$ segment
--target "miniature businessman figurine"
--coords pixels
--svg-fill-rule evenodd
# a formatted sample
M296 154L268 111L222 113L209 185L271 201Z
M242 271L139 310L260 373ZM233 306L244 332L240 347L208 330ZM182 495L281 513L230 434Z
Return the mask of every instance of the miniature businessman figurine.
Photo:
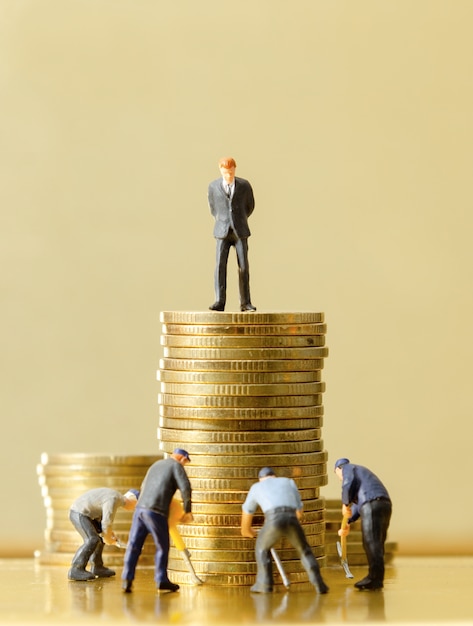
M169 458L157 461L149 468L142 485L139 499L133 518L124 559L124 565L122 573L122 590L127 593L131 592L137 564L146 536L151 533L156 548L155 559L155 579L157 590L164 590L173 592L179 590L179 585L173 583L169 580L167 570L170 541L168 520L171 502L175 492L179 489L183 500L184 516L180 519L181 524L193 521L191 510L191 486L184 467L190 460L189 453L185 449L176 448Z
M237 258L239 277L240 307L241 311L255 311L250 298L248 252L248 238L251 234L248 225L248 217L252 214L255 205L252 187L247 180L235 176L236 162L232 157L221 158L218 164L222 177L210 183L208 190L208 201L211 212L215 219L214 234L216 241L216 252L215 285L216 301L209 308L216 311L224 311L226 302L227 264L230 247L235 246Z
M119 492L110 488L97 488L86 492L75 500L71 506L69 516L72 523L83 539L84 543L77 551L73 559L68 575L69 580L84 581L115 575L115 571L105 567L103 563L102 555L104 544L111 545L117 544L118 540L113 531L112 526L118 508L123 506L126 511L134 511L139 494L139 490L131 489L123 495ZM90 560L91 571L87 571L86 566Z
M338 530L340 536L349 534L350 524L361 518L363 548L367 556L369 568L368 576L354 584L359 590L374 590L383 588L385 567L384 562L384 547L392 511L392 503L387 490L378 477L371 471L364 466L352 464L346 457L336 460L335 467L335 473L342 482L342 514L348 517L348 523L345 529Z
M255 553L257 566L257 576L255 584L251 588L251 592L262 593L268 593L273 591L272 563L270 550L281 537L285 536L298 552L301 562L309 577L310 581L320 594L326 594L329 589L322 578L318 563L308 543L300 522L303 506L297 486L292 479L284 477L276 477L272 468L264 467L259 472L259 481L252 485L242 506L241 534L245 537L256 537ZM265 523L257 535L251 526L253 517L259 505L265 516Z

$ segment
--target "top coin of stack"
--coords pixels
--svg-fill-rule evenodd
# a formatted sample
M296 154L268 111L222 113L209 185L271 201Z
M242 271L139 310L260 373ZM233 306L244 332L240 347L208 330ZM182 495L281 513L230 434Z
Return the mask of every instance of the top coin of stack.
M328 353L325 343L324 313L274 313L162 312L161 317L164 355L158 372L160 413L158 435L160 448L168 455L176 447L185 447L193 460L186 468L192 485L194 522L179 528L187 547L192 551L194 566L199 577L212 584L245 585L253 583L256 570L254 558L254 541L240 536L241 506L261 467L272 466L277 475L294 478L303 499L306 514L303 527L314 552L324 563L324 507L318 491L327 482L326 465L327 457L321 437L325 385L320 378L324 360ZM293 583L307 583L307 578L291 545L283 541L277 549ZM169 567L177 582L188 582L181 559L171 549ZM262 523L261 514L254 524Z

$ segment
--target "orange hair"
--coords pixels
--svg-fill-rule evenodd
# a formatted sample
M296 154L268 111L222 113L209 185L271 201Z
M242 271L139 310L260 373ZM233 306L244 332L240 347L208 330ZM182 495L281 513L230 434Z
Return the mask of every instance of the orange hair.
M229 169L233 167L236 167L236 163L234 159L231 157L224 157L219 160L218 164L219 168L222 167L226 169Z

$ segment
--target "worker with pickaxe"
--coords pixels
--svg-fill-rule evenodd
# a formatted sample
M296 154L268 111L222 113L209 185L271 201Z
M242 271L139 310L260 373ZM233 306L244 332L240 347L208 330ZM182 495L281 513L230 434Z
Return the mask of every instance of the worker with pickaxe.
M256 538L255 553L257 565L257 576L255 584L251 587L251 591L257 593L268 593L273 591L273 584L271 550L281 537L286 537L298 553L302 564L308 575L310 581L319 593L324 594L329 590L322 578L318 563L308 543L300 522L303 506L300 495L294 480L286 477L276 477L275 473L271 467L263 467L258 474L259 481L252 485L242 506L241 534L245 537ZM259 506L265 515L264 525L258 533L251 526L254 514Z

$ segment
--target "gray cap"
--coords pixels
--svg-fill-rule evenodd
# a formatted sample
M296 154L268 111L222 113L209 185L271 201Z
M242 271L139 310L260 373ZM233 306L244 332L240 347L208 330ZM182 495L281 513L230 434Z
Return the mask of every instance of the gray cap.
M264 467L259 471L258 478L260 479L269 476L274 476L275 474L274 470L270 467Z
M350 463L349 459L347 458L339 458L335 463L334 469L336 469L346 464Z

